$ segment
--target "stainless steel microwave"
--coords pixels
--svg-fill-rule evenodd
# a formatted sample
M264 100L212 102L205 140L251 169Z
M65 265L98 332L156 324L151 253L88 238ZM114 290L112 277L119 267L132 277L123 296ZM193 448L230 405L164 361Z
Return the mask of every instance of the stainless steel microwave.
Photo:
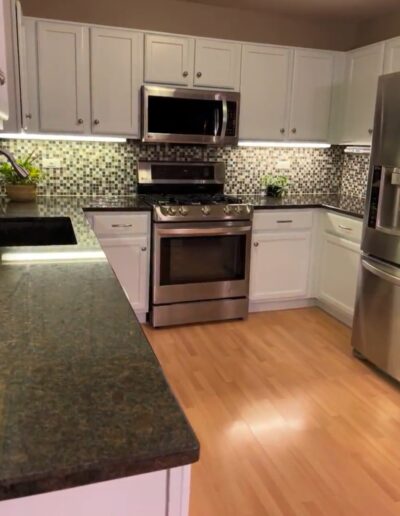
M212 91L153 86L142 86L142 141L156 143L210 144L221 145L236 145L238 141L240 94L233 92Z

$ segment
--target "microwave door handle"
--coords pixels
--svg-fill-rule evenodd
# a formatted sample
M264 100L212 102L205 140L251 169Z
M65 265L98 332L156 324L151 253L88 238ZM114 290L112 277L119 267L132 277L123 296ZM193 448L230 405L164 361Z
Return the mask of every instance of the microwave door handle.
M227 102L225 98L222 102L222 121L221 136L223 139L226 135L226 133L228 118L228 111Z
M220 115L218 107L214 109L214 136L217 137L220 133Z

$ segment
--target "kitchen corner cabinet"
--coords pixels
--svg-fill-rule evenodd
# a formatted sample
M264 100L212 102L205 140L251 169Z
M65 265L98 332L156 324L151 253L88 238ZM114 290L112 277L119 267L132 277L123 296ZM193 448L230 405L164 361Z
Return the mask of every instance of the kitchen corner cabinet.
M9 116L8 82L7 60L6 53L6 40L5 36L6 26L6 21L5 14L6 16L5 3L8 0L0 0L0 129L3 129L3 122L7 120Z
M290 109L289 136L291 140L316 141L328 141L334 72L334 54L330 52L302 49L295 49L294 56L292 91Z
M400 37L386 41L385 44L384 71L384 74L387 74L396 72L400 72Z
M241 47L240 43L229 42L200 38L196 39L188 37L168 35L145 34L145 55L144 78L145 82L184 87L213 88L238 90L240 78L240 63Z
M309 273L312 250L312 237L313 215L310 210L297 211L293 210L261 210L256 212L254 216L251 261L250 286L250 293L249 297L252 304L257 303L287 300L302 299L309 297L310 279Z
M343 143L360 144L367 145L371 144L372 138L375 106L377 91L378 78L383 72L385 43L379 43L352 51L347 54L346 77L346 95L344 115Z
M149 301L150 255L150 213L119 212L102 214L90 211L87 216L90 223L110 264L114 271L132 307L140 320L144 322L148 311Z

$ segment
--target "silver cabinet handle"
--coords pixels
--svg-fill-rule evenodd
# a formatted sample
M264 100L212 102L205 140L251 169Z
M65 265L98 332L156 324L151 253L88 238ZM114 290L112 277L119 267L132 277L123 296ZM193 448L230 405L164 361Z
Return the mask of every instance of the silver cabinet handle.
M369 129L368 132L371 136L373 133L373 129Z
M146 248L145 246L141 248L141 251L145 252L146 250L147 252L147 246Z
M294 221L290 219L285 219L287 220L277 220L276 222L280 224L292 223Z
M0 72L0 86L4 86L6 83L6 78L5 74L1 69Z
M100 123L101 122L97 119L95 119L94 122L95 125L99 125Z
M132 227L132 224L112 224L112 227L115 228L127 228Z
M197 72L196 75L198 78L202 77L202 72Z
M283 128L281 128L280 131L281 134L284 134L285 133L285 129Z
M25 116L25 118L30 120L31 118L32 120L32 114L30 113L26 113Z
M85 121L81 118L80 117L77 121L79 125L82 125L84 122Z
M254 247L258 247L259 245L259 243L258 242L254 242L253 245Z
M182 75L184 76L182 77L187 77L189 75L188 71L183 71Z
M297 129L296 128L292 128L292 132L294 135L297 131Z
M339 224L338 227L343 230L348 231L352 231L354 230L350 227L345 226L341 224Z

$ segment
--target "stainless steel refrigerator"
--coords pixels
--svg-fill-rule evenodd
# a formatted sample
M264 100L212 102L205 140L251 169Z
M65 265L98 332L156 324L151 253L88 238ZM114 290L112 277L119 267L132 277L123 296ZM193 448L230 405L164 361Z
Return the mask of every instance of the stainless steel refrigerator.
M367 203L363 229L362 250L356 306L353 327L352 344L356 355L362 356L393 377L400 381L400 73L382 76L379 80L367 196Z

